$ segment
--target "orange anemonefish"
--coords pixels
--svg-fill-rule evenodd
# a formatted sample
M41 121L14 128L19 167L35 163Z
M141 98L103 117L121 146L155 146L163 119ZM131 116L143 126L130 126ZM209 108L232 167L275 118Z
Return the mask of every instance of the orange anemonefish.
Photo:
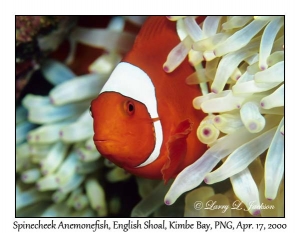
M117 66L96 99L92 101L91 110L94 121L94 141L98 150L103 156L132 174L152 179L159 179L163 178L166 182L177 175L182 169L191 164L203 154L206 148L197 138L196 131L200 122L205 116L203 112L194 109L191 101L201 93L198 85L186 85L185 80L194 70L186 59L173 73L166 73L162 68L168 54L180 41L177 35L175 23L170 21L165 17L149 17L143 26L135 41L132 49Z

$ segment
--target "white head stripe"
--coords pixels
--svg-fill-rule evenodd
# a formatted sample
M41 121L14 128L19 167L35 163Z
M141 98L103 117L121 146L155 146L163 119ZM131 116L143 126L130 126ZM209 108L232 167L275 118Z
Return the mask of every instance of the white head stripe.
M147 108L151 118L157 118L158 116L157 109L157 105L154 85L149 77L144 71L137 67L125 62L120 62L117 66L104 86L100 93L110 91L114 91L143 103Z
M125 62L120 62L117 66L104 86L100 93L112 91L113 92L117 92L125 96L129 97L138 101L142 103L146 106L151 118L158 118L159 116L157 110L157 104L155 92L155 88L150 78L144 71L139 68L135 66ZM156 140L155 147L148 159L137 167L142 167L147 165L151 163L157 159L159 155L163 139L163 135L161 123L160 121L154 122L154 127L156 136Z

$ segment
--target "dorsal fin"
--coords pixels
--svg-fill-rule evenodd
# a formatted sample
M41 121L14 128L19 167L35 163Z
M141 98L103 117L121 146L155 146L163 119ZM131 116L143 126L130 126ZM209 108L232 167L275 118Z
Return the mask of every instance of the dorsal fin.
M176 29L176 22L169 21L165 16L150 16L145 22L135 40L133 47L129 53L122 60L139 67L147 73L151 78L151 74L150 70L156 69L162 69L162 66L166 59L169 53L180 41ZM151 66L148 65L151 64Z
M152 41L157 39L161 40L161 43L163 43L163 40L166 40L170 38L170 37L174 37L174 31L176 36L176 34L177 34L175 30L176 30L176 23L174 22L169 21L165 16L153 16L148 18L145 22L138 35L134 44L134 47L139 47L139 46Z

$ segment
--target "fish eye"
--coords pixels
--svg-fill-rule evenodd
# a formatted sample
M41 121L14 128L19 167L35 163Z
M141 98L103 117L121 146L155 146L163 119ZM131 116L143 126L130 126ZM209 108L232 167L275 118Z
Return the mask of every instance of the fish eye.
M133 115L135 110L135 107L133 102L131 101L127 101L126 104L126 110L128 115Z

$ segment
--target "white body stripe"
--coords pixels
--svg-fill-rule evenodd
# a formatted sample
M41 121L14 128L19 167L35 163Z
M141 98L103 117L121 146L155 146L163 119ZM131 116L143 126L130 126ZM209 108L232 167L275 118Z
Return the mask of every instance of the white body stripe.
M144 71L137 67L125 62L121 62L117 66L104 86L100 93L112 91L113 92L117 92L125 96L129 97L138 101L142 103L146 106L151 118L159 118L157 110L157 104L155 92L155 88L150 78ZM154 122L154 127L156 136L156 140L155 147L148 159L137 167L142 167L147 165L151 163L157 159L159 155L163 139L163 135L161 123L160 121Z
M147 165L155 161L158 157L159 156L162 143L163 139L163 136L161 122L159 121L158 121L154 122L155 133L156 135L156 140L155 147L152 153L147 160L138 166L136 167L142 167Z

